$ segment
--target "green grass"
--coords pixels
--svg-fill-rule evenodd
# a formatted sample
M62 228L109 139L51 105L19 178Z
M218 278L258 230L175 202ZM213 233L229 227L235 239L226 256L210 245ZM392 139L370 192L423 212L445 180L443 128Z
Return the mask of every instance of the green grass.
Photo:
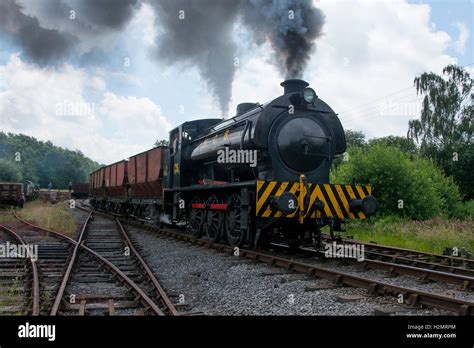
M449 219L438 217L424 221L415 221L393 217L382 217L369 221L353 221L345 225L346 231L345 235L351 236L355 239L368 242L372 241L381 244L422 251L442 254L446 248L451 248L455 247L474 253L474 221L471 217L463 220Z
M71 234L75 232L77 228L77 222L75 217L68 213L64 203L58 203L54 205L51 205L39 200L27 203L23 209L18 209L18 215L24 219L34 224L47 229L67 234Z
M0 214L0 225L3 222L11 221L13 217L11 214ZM2 212L4 212L3 210Z

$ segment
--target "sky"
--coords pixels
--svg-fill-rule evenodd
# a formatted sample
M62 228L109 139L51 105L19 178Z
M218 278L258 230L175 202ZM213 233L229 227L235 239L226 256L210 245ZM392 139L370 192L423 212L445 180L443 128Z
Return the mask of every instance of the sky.
M281 95L284 77L274 63L269 42L258 45L250 39L254 34L236 21L232 31L239 63L233 80L228 114L222 114L218 101L199 69L191 62L173 62L157 59L156 51L166 34L154 7L147 0L135 3L130 17L108 27L85 26L80 33L76 51L54 64L39 64L29 57L22 43L14 38L16 23L7 23L0 32L0 131L27 134L73 150L77 149L100 163L110 163L151 148L156 139L166 139L170 130L183 122L201 118L230 117L235 114L236 105L242 102L266 102ZM419 117L421 99L413 87L414 76L426 71L441 73L444 66L455 63L474 71L473 44L472 37L474 6L473 0L435 1L376 1L320 0L313 3L324 15L325 21L303 75L320 98L330 105L339 116L345 128L361 131L369 138L391 135L406 135L408 120ZM67 33L71 29L54 21L52 14L58 7L39 6L50 1L16 0L22 7L22 13L38 20L39 25L49 30L59 28Z

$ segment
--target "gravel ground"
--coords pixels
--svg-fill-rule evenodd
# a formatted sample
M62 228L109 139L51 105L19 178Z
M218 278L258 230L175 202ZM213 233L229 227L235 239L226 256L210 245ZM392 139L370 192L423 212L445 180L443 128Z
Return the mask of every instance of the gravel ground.
M264 264L229 256L219 252L145 232L134 227L127 226L133 239L140 247L145 258L165 289L172 297L175 303L183 302L187 306L178 307L182 311L188 311L208 315L372 315L376 314L415 315L449 315L453 313L435 309L411 309L399 306L395 297L368 297L366 290L348 287L335 287L333 283L323 279L315 279ZM383 280L403 285L410 285L400 282L401 277ZM356 266L351 272L362 274ZM319 261L320 263L331 267L330 263ZM351 271L350 266L344 266L344 270ZM423 284L423 286L430 286L435 284ZM334 262L333 269L338 264Z

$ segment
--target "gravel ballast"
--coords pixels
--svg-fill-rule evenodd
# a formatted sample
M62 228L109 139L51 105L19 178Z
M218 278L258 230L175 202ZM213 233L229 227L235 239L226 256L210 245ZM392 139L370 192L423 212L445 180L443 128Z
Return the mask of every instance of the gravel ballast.
M315 279L261 263L257 263L184 242L162 237L152 232L146 232L135 227L126 226L136 245L140 247L147 262L154 271L165 290L172 296L174 302L184 304L179 310L208 315L373 315L377 314L412 315L452 315L453 313L436 309L414 309L398 304L397 298L387 296L369 297L365 289L335 286L333 282L322 279ZM391 278L383 278L379 272L367 271L380 280L385 281L390 280L398 285L415 287L412 280L407 277L405 285L405 277ZM367 276L356 266L344 266L344 271L362 276ZM337 268L337 262L328 262L312 260L313 263L330 268ZM433 283L424 285L445 286Z

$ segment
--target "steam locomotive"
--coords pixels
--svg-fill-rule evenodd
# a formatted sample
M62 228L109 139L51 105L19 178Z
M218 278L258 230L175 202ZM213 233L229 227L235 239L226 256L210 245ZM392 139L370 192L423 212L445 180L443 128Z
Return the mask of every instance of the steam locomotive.
M202 119L183 123L171 131L169 146L161 146L100 169L90 174L91 204L97 209L156 223L186 224L188 231L198 238L204 236L213 241L224 241L234 246L251 245L264 245L272 241L284 242L294 248L303 244L321 245L321 227L329 226L330 232L341 231L344 219L364 219L374 214L378 207L377 201L371 194L371 187L367 185L329 183L329 171L335 156L343 154L346 149L344 130L335 112L319 98L306 81L291 78L281 83L285 94L265 104L244 103L237 105L237 116L227 119Z

